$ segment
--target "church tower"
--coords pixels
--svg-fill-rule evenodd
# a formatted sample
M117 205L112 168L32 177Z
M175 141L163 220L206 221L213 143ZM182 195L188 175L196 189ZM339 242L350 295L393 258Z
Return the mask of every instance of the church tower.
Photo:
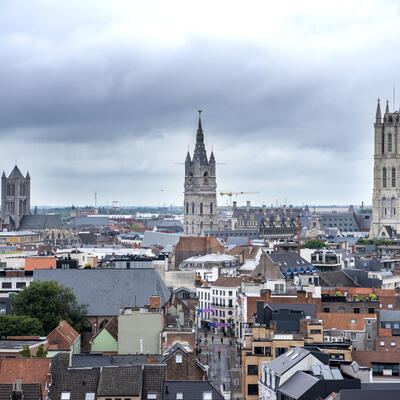
M199 117L195 150L192 159L188 150L185 162L184 203L184 230L186 235L190 235L203 236L205 231L216 229L216 224L217 203L216 188L216 164L213 152L212 151L208 160L204 142L204 135L202 127L201 114L202 110L199 110Z
M1 205L2 221L3 227L9 230L18 230L22 216L30 214L30 176L28 171L25 178L16 164L14 168L7 178L4 172L3 172L1 180Z
M389 112L388 100L386 103L386 109L382 119L380 104L379 99L378 100L376 115L376 120L374 126L375 133L374 148L374 176L373 199L373 214L369 237L374 238L378 237L387 238L400 233L400 181L399 177L400 171L400 115L398 111Z

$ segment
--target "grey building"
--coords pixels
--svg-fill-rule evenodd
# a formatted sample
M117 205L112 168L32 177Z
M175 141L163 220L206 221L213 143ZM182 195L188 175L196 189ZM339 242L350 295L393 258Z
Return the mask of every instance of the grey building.
M204 235L204 231L208 231L213 230L216 225L217 220L216 171L216 164L213 151L208 158L204 143L204 136L200 114L199 110L199 118L195 150L192 159L188 150L185 162L184 202L184 231L186 235L193 235L200 236Z
M25 177L22 174L17 165L14 168L8 177L6 175L3 171L1 182L1 211L0 220L4 228L11 230L18 230L20 226L20 222L22 217L30 214L30 176L28 171Z

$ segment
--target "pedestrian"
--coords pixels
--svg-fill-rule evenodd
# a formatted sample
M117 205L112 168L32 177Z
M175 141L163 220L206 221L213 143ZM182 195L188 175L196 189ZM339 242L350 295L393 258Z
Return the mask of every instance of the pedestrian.
M214 336L212 336L212 344L214 341Z
M221 354L221 350L218 350L218 357L220 360Z
M221 338L220 341L221 339L221 344L223 344L223 337L221 337Z
M199 340L200 345L202 341L200 337Z

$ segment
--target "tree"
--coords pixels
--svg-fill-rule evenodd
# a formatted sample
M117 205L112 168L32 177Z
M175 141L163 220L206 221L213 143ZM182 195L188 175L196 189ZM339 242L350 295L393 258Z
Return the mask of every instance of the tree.
M47 354L47 351L44 350L44 347L42 343L40 346L39 344L35 357L40 358L46 358Z
M13 315L25 315L37 319L42 323L44 334L47 335L59 324L60 320L65 320L80 332L87 310L87 306L78 304L74 295L70 288L62 286L55 282L43 281L45 282L33 282L17 294L11 295L12 311Z
M26 345L22 348L24 349L19 352L19 354L23 357L31 357L31 355L30 350L28 345Z
M39 319L23 315L0 315L0 337L11 336L39 336L43 335L43 327Z
M302 245L302 248L315 249L319 249L323 248L328 247L325 242L325 241L318 239L311 239L307 241Z

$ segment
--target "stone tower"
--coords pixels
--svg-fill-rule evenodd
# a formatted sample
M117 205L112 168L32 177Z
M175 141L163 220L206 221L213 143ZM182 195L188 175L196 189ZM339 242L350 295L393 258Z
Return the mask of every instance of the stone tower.
M1 207L3 226L4 227L10 230L18 229L22 216L30 214L30 176L28 171L25 178L16 165L8 177L3 173L1 181Z
M387 238L400 233L400 181L399 177L400 171L400 115L398 111L389 112L388 100L386 104L386 109L382 119L379 98L376 113L376 120L374 126L375 133L374 146L374 176L373 199L373 214L370 232L370 238L378 237Z
M184 203L184 230L186 235L192 235L201 236L206 231L215 229L216 225L217 200L216 191L216 164L213 152L212 151L208 160L204 142L204 135L202 127L201 114L201 110L199 110L199 115L198 128L196 136L196 144L194 153L192 159L188 150L185 162Z

